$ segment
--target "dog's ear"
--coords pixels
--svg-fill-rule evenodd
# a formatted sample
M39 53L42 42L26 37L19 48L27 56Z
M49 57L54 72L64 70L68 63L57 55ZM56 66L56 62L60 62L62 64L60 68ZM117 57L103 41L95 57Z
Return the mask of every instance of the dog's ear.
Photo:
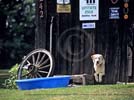
M103 57L104 62L105 60L105 58Z
M105 64L105 60L104 56L102 56L103 64Z
M91 55L92 61L94 59L94 55Z
M102 60L104 60L104 56L102 54Z

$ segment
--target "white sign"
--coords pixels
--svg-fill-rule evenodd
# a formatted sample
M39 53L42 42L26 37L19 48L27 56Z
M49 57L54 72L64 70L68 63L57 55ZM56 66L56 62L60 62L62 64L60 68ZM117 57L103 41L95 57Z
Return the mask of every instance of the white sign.
M99 0L80 0L79 7L80 15L79 16L81 21L88 20L99 20Z
M69 4L70 2L70 0L57 0L57 4Z
M96 27L95 23L82 23L82 29L94 29Z

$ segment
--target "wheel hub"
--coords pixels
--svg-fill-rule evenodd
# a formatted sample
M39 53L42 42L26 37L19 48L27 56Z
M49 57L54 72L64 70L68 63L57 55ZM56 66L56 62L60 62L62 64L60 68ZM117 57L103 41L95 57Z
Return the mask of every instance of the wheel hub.
M31 65L28 67L28 71L31 72L32 76L33 75L37 74L38 70L38 69L35 65Z

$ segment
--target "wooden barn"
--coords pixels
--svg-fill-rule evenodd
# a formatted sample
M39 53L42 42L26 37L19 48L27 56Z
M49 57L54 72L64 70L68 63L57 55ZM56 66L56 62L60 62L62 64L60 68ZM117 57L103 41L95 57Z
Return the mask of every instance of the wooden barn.
M36 26L35 44L35 48L44 48L48 50L52 50L51 52L54 58L55 66L54 70L54 74L60 75L67 74L67 75L84 74L93 75L94 73L93 64L91 59L91 55L97 53L103 54L105 58L106 66L105 83L115 83L119 81L122 82L130 82L134 81L134 8L133 3L134 5L134 0L36 0ZM52 37L51 33L52 31Z

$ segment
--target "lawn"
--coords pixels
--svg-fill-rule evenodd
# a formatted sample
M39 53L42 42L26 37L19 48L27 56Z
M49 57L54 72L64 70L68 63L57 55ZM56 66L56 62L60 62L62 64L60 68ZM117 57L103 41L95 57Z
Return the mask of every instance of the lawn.
M0 100L134 100L134 84L125 85L123 84L121 85L92 85L76 87L61 88L51 89L32 90L18 90L0 89Z

